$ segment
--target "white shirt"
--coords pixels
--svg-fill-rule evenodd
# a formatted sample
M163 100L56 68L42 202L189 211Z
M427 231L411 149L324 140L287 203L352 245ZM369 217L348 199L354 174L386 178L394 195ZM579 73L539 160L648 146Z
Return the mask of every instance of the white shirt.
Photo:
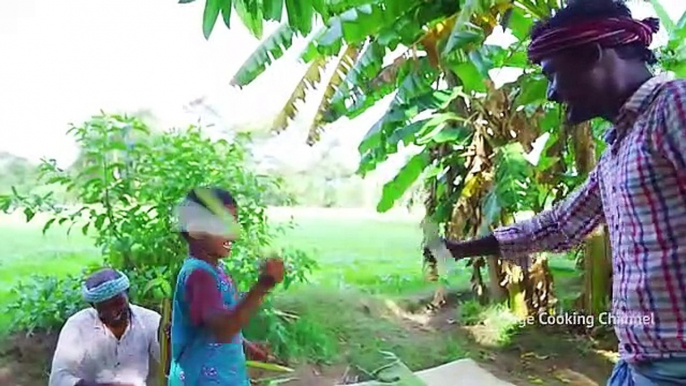
M151 357L159 364L160 350L158 339L158 328L161 318L159 313L131 304L131 322L119 341L99 319L96 310L92 308L81 310L69 318L61 330L52 364L52 369L49 380L49 386L73 386L80 380L103 383L110 382L130 383L139 386L145 386L149 371L149 361Z

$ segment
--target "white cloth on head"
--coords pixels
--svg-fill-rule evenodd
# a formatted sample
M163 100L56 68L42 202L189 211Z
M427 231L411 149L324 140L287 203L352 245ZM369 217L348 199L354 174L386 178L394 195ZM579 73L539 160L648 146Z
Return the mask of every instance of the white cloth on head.
M237 239L240 234L240 227L233 217L228 212L221 215L216 214L199 204L189 200L183 200L175 209L179 230L185 232L197 232Z
M160 356L160 348L158 340L158 328L161 317L159 313L131 304L131 322L120 340L116 338L106 326L100 321L96 310L92 308L82 310L70 317L62 328L52 362L52 368L49 380L49 386L72 386L82 379L92 382L105 383L127 383L139 386L145 386L149 373L150 357L159 364Z

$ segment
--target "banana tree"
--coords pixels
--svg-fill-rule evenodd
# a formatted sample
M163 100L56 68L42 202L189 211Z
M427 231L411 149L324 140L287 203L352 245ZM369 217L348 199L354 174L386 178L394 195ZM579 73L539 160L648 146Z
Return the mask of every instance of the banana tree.
M659 0L650 0L651 3L662 25L666 30L668 37L666 45L658 49L661 68L668 71L672 71L677 77L686 77L686 12L675 22L664 8Z
M311 32L317 15L327 16L329 5L327 0L205 0L202 21L202 31L205 38L209 39L220 17L227 28L231 28L231 19L232 11L235 11L242 23L255 37L262 38L265 21L281 21L285 10L290 28L300 34L306 35ZM180 4L192 3L196 0L179 0ZM334 8L336 3L344 4L348 0L332 1Z
M384 188L377 210L387 211L421 176L430 191L426 204L428 214L433 220L443 224L445 232L456 238L476 236L494 226L511 220L514 213L522 208L521 187L512 182L507 160L520 160L541 132L538 122L547 122L550 130L555 126L547 112L555 108L539 101L545 100L545 79L529 70L524 49L532 19L546 16L559 5L557 1L440 1L429 3L411 0L401 0L391 3L377 2L349 8L327 19L323 28L312 36L302 58L310 65L273 125L276 131L283 130L296 113L295 102L306 98L309 90L322 83L321 71L330 63L335 63L333 75L325 84L326 90L312 124L308 140L311 144L317 140L324 125L344 116L354 118L388 95L396 93L386 113L370 130L359 147L362 158L358 172L363 175L374 169L402 144L422 147ZM520 294L526 291L527 273L493 259L474 261L473 285L477 292L485 292L480 267L487 265L490 277L489 294L496 299L509 297L511 305L524 298L531 307L531 295L522 298ZM247 85L291 45L294 32L290 26L282 25L249 58L235 76L233 83L239 86ZM495 89L488 72L506 66L520 68L526 73L506 89ZM499 23L509 28L520 41L509 49L483 43ZM389 53L400 49L400 54L391 58L389 66L383 64ZM435 268L430 255L425 257L435 278ZM533 165L521 164L534 177ZM512 142L521 143L520 148L504 148ZM429 118L419 119L422 113L429 113ZM545 270L545 264L533 265ZM518 199L505 199L509 194ZM549 278L544 271L540 278Z

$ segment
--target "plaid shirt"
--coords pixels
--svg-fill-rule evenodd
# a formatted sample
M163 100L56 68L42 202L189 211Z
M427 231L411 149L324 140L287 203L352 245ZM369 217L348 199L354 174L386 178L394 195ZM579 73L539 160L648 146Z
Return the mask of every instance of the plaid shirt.
M545 251L563 252L579 244L602 223L607 224L612 248L613 286L612 314L621 358L629 362L637 362L657 358L686 356L686 253L686 80L672 80L662 75L654 77L642 85L624 105L614 126L605 134L608 147L584 184L561 203L529 220L497 229L494 233L499 242L502 258L519 260L530 253Z

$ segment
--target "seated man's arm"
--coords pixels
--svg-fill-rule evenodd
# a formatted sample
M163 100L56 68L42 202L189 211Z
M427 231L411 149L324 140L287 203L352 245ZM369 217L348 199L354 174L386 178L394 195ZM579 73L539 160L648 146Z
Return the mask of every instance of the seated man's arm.
M161 326L161 315L156 312L151 312L150 317L148 329L150 332L149 340L150 342L149 349L149 353L151 357L155 362L159 364L161 357L161 348L159 339L161 330L166 326Z
M570 249L582 242L596 227L604 221L604 215L598 180L597 169L594 169L584 184L551 209L543 212L526 221L498 228L490 236L465 242L448 241L447 246L455 258L489 255L498 255L507 260L519 260L533 253L546 251L553 252L562 252Z
M166 372L160 372L161 352L160 334L163 328L161 315L158 313L150 310L150 312L146 314L146 329L148 332L148 337L149 371L147 379L147 384L151 384L160 377L164 377Z
M68 319L60 333L52 362L52 366L49 381L49 386L74 386L84 384L78 374L78 369L82 362L84 353L83 347L84 343L80 338L81 333L79 324L73 319Z

